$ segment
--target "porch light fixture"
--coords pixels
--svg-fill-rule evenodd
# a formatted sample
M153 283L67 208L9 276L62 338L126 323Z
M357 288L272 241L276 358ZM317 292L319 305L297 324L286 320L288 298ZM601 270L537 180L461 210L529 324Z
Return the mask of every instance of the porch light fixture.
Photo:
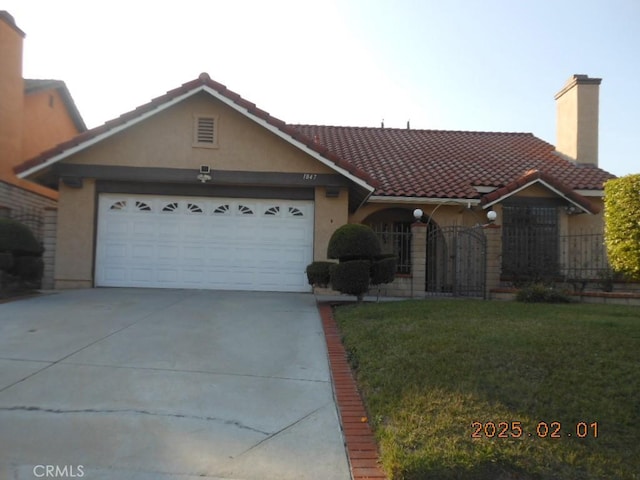
M413 211L413 215L417 222L419 222L421 221L424 214L423 210L419 208L417 208Z
M489 222L490 223L492 224L497 218L497 213L493 210L489 210L487 213L487 218Z

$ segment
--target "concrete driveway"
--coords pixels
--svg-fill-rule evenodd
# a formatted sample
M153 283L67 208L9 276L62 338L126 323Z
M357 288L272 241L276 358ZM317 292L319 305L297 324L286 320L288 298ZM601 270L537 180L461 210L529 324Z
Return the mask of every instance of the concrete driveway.
M323 332L313 295L297 294L135 289L92 289L60 292L0 305L0 479L59 478L160 480L173 479L350 479L349 469L332 392Z

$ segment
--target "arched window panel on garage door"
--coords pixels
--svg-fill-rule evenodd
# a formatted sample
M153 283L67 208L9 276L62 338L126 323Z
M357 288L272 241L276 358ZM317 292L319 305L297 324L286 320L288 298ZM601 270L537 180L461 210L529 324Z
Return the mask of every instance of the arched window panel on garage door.
M228 204L220 204L222 205L218 205L214 208L212 213L215 215L230 215L231 213L230 205Z
M266 216L279 216L280 214L280 206L276 206L278 205L274 206L271 206L265 209L264 214Z
M169 203L165 203L161 211L164 213L175 213L177 212L179 208L179 204L176 202L171 202Z
M126 209L127 205L127 201L125 200L119 200L114 202L113 202L109 208L110 211L121 211Z

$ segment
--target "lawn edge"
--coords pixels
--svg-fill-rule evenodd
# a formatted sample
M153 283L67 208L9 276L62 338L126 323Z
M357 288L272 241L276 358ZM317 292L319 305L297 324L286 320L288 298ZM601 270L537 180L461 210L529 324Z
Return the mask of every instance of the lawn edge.
M327 348L333 390L351 473L352 480L379 479L388 479L380 466L378 448L375 438L368 421L366 411L355 380L347 359L347 354L341 339L341 335L333 315L333 305L328 302L318 302L317 306L322 322Z

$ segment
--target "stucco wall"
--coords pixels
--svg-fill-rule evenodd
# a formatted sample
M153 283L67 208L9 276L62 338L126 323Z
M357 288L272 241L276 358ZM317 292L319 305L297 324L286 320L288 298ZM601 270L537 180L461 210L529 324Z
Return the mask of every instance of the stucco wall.
M67 163L175 168L190 168L197 169L202 165L207 165L216 170L317 173L335 173L332 170L244 116L206 94L202 93L188 99L92 147L65 161ZM217 128L218 146L214 148L203 148L193 147L194 115L217 115Z
M75 136L78 131L69 114L62 98L57 90L53 89L33 93L25 96L24 101L24 132L22 148L22 158L26 160L34 157L41 152Z
M95 204L95 182L89 179L84 181L83 188L70 188L61 183L60 188L60 198L58 208L55 268L54 279L55 288L85 288L93 286L93 261L95 226L94 220Z
M327 250L329 241L334 231L341 226L348 223L348 193L346 189L341 189L338 198L326 198L325 187L317 187L315 190L315 221L314 226L315 230L314 249L314 261L321 261L327 259Z

